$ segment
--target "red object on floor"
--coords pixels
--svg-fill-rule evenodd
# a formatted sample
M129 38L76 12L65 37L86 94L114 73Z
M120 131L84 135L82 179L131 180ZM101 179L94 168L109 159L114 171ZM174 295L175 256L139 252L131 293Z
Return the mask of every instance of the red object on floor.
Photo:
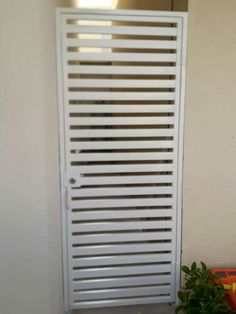
M215 281L223 284L226 290L225 298L229 303L231 306L232 311L236 311L236 268L215 268L211 270L211 273L215 274L219 278Z
M227 293L226 291L225 298L229 303L231 306L231 310L235 312L236 310L236 292L228 291Z

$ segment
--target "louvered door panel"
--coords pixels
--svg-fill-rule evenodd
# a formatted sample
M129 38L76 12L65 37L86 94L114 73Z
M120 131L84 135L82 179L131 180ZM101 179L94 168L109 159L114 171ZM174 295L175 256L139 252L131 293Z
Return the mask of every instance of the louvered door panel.
M174 302L178 278L179 250L180 195L182 126L180 109L183 98L183 30L185 18L184 14L125 11L62 10L58 15L58 58L60 98L61 102L60 115L61 164L62 172L62 202L64 222L64 258L65 290L69 297L68 308L72 309L105 306L166 302Z

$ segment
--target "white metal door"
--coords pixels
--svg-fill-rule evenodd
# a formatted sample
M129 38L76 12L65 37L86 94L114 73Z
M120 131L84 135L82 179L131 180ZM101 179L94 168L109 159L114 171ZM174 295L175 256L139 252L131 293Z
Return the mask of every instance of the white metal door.
M61 173L65 300L66 309L166 302L174 302L179 282L181 217L181 183L182 161L185 41L186 13L134 11L121 11L61 9L58 13L58 60L60 131Z

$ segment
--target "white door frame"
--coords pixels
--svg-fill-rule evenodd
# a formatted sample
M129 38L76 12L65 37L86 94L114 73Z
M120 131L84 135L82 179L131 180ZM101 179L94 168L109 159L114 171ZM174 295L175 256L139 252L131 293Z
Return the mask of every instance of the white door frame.
M181 248L181 238L182 230L181 226L182 222L182 179L183 157L184 108L185 94L185 82L186 60L187 25L187 13L181 12L150 11L108 10L84 9L63 8L59 8L56 13L57 27L57 62L58 84L59 122L60 154L61 206L61 220L63 256L64 299L65 312L69 313L70 309L69 302L69 285L68 280L69 276L68 265L67 229L67 218L66 214L67 200L67 196L65 172L65 129L64 110L63 75L61 45L62 45L61 34L61 18L66 14L87 14L120 16L121 20L123 15L129 15L131 18L137 16L145 16L162 19L162 18L172 17L181 18L183 27L182 33L181 62L181 85L179 97L180 106L179 119L178 166L179 171L178 172L177 202L179 209L176 219L178 228L176 228L176 263L175 267L176 279L176 297L175 302L178 302L177 295L180 285Z

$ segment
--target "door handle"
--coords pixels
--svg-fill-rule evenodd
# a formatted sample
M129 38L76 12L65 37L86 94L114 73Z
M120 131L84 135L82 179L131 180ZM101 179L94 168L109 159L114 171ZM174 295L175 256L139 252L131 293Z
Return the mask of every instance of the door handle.
M70 178L69 180L70 184L75 184L76 182L77 181L73 178Z

